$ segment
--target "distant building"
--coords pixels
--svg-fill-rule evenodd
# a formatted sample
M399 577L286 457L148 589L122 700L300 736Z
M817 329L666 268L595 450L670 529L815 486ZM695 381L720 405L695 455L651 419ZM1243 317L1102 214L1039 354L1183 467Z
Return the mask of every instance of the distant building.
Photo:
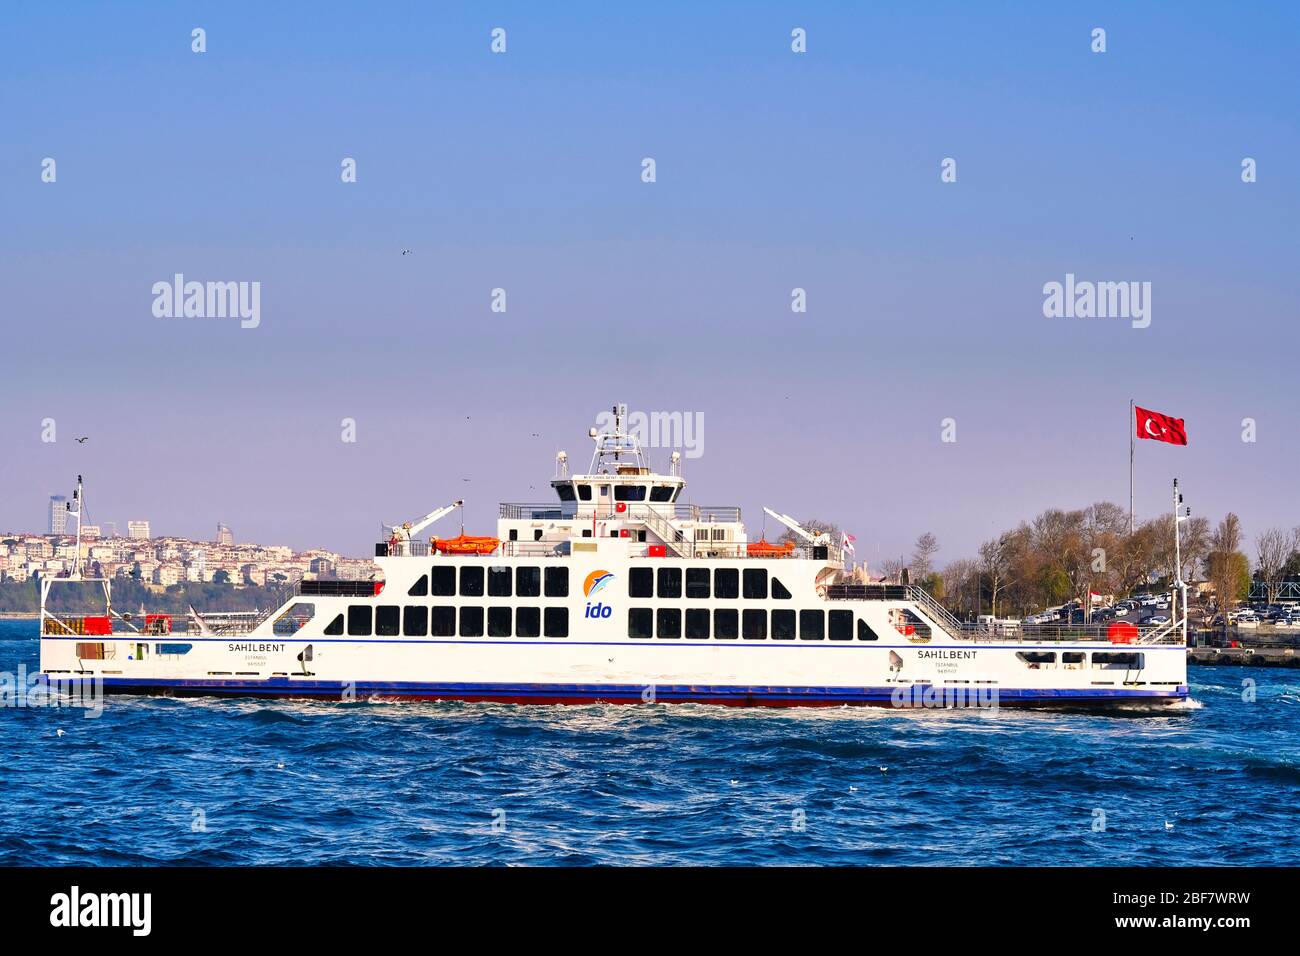
M68 520L67 499L64 495L50 495L49 510L48 533L53 534L65 534Z
M128 534L128 538L133 539L148 539L151 537L149 520L133 520L127 522Z
M116 538L118 535L117 523L114 521L104 522L108 532L107 536L111 538Z
M219 523L217 527L215 542L218 546L222 546L233 547L234 543L233 534L230 528L224 525Z
M101 528L97 525L89 525L89 524L82 527L82 538L85 539L101 537Z

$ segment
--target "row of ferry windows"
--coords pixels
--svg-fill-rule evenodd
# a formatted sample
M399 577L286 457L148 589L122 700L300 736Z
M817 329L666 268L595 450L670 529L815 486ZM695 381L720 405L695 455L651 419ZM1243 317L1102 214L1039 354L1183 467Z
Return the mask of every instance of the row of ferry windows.
M775 576L770 579L770 595L768 570L760 568L747 568L742 571L735 568L686 568L667 566L656 568L642 567L630 568L628 580L628 596L634 598L671 598L681 598L684 594L687 599L735 599L741 597L748 599L791 599L791 593Z
M792 609L776 609L769 612L763 609L722 609L661 607L657 608L630 608L628 612L628 638L705 639L790 640L853 640L855 633L858 640L873 641L879 638L864 620L859 619L855 629L853 611L807 609L796 612Z
M614 500L626 502L649 501L657 503L667 503L673 501L679 488L674 486L653 485L648 487L643 484L616 484L612 486ZM589 501L593 500L593 485L584 483L572 484L566 482L554 484L559 500L567 502L576 500ZM601 484L599 494L603 498L609 496L611 485Z
M353 605L348 608L346 619L347 636L416 637L534 637L563 638L569 635L569 612L567 607L523 607L441 606ZM325 635L338 636L345 633L344 615L340 614L324 630Z
M567 597L569 593L569 568L562 566L544 568L533 566L498 566L464 565L459 568L459 588L457 588L457 567L449 565L433 567L430 573L419 578L408 591L409 596L453 596L458 593L463 596L479 597L485 594L495 597L537 597L543 594L547 597Z

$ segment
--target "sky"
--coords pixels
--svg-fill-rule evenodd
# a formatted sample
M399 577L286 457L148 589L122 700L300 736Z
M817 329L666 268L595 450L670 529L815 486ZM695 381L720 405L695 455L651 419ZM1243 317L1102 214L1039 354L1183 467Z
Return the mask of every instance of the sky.
M1187 448L1139 441L1135 459L1138 519L1166 512L1175 475L1196 515L1240 514L1246 533L1299 524L1296 365L1300 6L1294 4L608 3L203 3L69 3L0 7L0 529L44 531L48 498L85 474L91 520L149 519L155 533L210 538L221 521L241 540L370 554L380 527L464 497L467 533L492 533L498 500L545 500L558 449L585 468L594 416L613 404L700 416L703 454L685 461L686 497L699 504L738 504L756 534L764 507L845 527L869 563L908 552L922 531L938 536L942 563L1046 508L1128 500L1129 400L1186 420ZM1045 318L1043 286L1066 278L1151 283L1150 327L1121 318ZM155 317L153 283L186 280L260 282L260 320ZM792 312L792 289L806 289L807 312ZM493 29L505 29L506 52L491 52ZM806 53L791 50L793 29L806 30ZM1242 159L1255 160L1256 182L1242 182ZM206 30L206 52L192 52L194 28ZM343 159L356 160L356 182L342 181ZM941 181L943 160L955 160L956 182Z

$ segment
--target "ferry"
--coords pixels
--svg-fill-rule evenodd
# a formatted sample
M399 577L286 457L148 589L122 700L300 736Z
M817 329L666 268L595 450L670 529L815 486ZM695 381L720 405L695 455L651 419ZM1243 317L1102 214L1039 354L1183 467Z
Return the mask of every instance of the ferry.
M893 706L898 707L1166 707L1186 700L1186 587L1178 582L1170 621L1156 628L1125 623L1076 626L961 622L918 584L853 582L846 570L854 545L842 531L811 531L780 511L764 511L790 530L784 541L750 540L738 507L687 503L680 453L670 455L667 472L653 470L622 404L588 433L595 446L585 472L571 474L566 453L556 455L550 502L502 502L493 536L421 537L438 521L463 508L460 500L381 531L371 581L301 579L265 614L122 614L112 604L111 579L83 577L79 556L70 574L41 580L40 667L51 687L92 682L105 693L299 698L326 701L457 701L526 704L677 703L781 707ZM72 615L53 609L52 590L74 583L102 589L103 614ZM79 526L84 494L80 478L69 509Z

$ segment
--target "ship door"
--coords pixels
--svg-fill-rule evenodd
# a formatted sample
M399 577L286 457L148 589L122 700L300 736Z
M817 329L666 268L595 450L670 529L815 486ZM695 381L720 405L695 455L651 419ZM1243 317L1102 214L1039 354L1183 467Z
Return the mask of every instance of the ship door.
M309 644L297 655L297 660L303 665L302 676L314 676L307 666L312 661L314 656L313 645Z

